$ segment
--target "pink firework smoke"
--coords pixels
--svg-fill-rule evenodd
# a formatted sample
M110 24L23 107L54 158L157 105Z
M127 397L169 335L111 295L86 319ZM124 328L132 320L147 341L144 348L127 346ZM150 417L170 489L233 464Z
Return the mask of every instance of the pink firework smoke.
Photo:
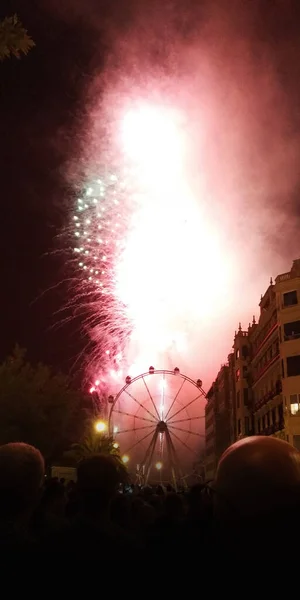
M84 277L79 284L81 300L89 309L87 328L94 345L89 372L94 379L103 378L120 386L127 374L134 375L146 371L151 364L158 368L178 367L193 378L200 376L206 389L230 350L234 333L240 320L246 329L257 309L260 296L268 286L269 278L289 268L290 260L297 255L295 228L298 223L290 218L287 201L296 190L299 141L290 134L290 103L278 78L278 70L271 54L256 38L257 23L250 8L241 10L238 2L233 2L235 9L227 13L223 2L205 4L205 9L186 8L189 3L154 3L137 2L127 31L117 34L112 27L111 55L102 74L96 73L90 86L86 110L90 118L90 127L86 138L87 186L81 197L82 209L76 207L76 259Z

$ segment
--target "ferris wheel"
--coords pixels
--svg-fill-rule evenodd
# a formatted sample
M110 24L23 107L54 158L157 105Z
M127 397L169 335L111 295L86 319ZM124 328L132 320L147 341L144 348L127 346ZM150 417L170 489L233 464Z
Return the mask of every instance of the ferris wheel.
M132 378L127 376L125 384L115 397L110 397L111 407L109 413L109 429L119 446L123 462L128 464L129 472L135 473L137 482L144 484L151 482L172 482L176 489L179 483L184 485L187 475L194 470L204 446L205 393L200 378L196 381L180 373L179 369L169 370L156 370L150 366L149 371Z

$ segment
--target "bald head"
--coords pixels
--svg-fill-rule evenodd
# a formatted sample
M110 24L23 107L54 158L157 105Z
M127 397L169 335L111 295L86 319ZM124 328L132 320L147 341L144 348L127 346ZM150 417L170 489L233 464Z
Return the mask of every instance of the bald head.
M8 516L15 517L22 513L27 512L32 507L34 508L43 481L44 471L44 461L40 452L34 447L24 443L11 443L0 446L0 512L3 517Z
M267 512L273 507L292 503L300 485L300 454L292 445L273 437L256 436L245 438L235 443L225 451L220 460L217 471L216 480L216 509L219 514L232 514L236 511L241 516L253 516Z

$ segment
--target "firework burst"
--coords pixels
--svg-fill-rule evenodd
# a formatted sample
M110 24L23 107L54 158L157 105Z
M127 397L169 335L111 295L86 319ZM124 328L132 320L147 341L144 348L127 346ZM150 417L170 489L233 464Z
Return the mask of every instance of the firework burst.
M78 283L75 303L85 307L88 315L85 324L90 338L94 343L94 350L88 358L89 365L88 376L96 372L105 378L106 371L118 367L122 359L121 349L124 345L124 341L129 331L129 323L126 319L125 308L116 296L116 270L124 249L127 223L125 205L125 176L112 173L95 178L91 178L76 201L76 205L72 221L72 232L75 242L73 250L77 269L82 274L76 279Z
M87 328L95 349L90 361L89 371L102 381L122 381L125 372L134 375L146 369L154 362L164 368L172 367L179 359L181 365L190 350L190 336L195 337L194 331L210 317L219 301L218 290L223 286L222 303L226 305L226 292L230 283L231 261L223 259L220 240L205 216L203 208L189 187L186 167L187 137L184 131L184 120L181 113L170 107L140 102L137 106L127 108L119 121L118 139L119 168L112 173L89 181L77 203L73 221L77 266L82 273L81 293L89 313Z

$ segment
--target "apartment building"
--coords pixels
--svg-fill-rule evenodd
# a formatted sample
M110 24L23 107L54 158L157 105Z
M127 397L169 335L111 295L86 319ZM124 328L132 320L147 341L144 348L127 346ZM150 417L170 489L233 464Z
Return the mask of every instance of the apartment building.
M260 313L257 323L254 317L247 329L243 330L240 324L233 341L233 353L228 357L229 361L226 370L228 382L224 389L228 395L227 402L227 410L219 417L219 397L220 381L224 380L224 367L221 368L216 380L209 391L206 412L206 464L211 466L207 471L209 478L213 478L222 447L248 435L272 435L288 441L300 450L300 259L294 261L291 270L276 277L275 282L271 279L269 286L262 297L259 304Z
M300 318L300 259L294 261L290 271L276 277L275 284L271 281L270 285L260 303L260 318L256 328L250 338L250 343L252 347L252 357L251 364L253 401L252 410L254 418L254 434L274 435L287 441L300 449Z
M249 341L251 349L251 374L252 402L251 407L253 418L253 433L264 435L277 435L284 438L284 419L282 385L282 365L280 349L279 305L278 307L276 284L271 280L270 284L259 304L260 314L258 322L249 335Z
M218 374L216 379L207 393L207 402L205 412L205 439L206 443L205 466L205 475L207 480L213 479L219 458L231 442L233 429L233 421L231 415L233 414L232 405L233 396L232 385L233 380L232 375L232 355L229 355L227 364L222 366Z
M283 402L283 416L284 426L283 433L286 440L300 450L300 259L294 261L290 271L280 275L276 278L275 286L278 320L279 340L279 344L281 367L281 382Z

